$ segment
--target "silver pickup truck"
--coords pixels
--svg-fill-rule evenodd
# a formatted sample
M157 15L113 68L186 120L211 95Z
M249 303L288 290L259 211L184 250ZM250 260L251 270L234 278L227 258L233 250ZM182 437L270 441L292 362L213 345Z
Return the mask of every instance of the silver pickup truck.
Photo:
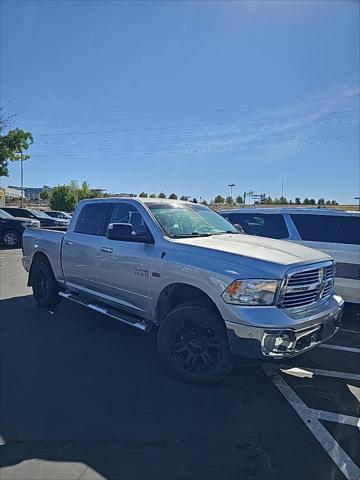
M282 359L303 353L333 336L340 327L343 299L333 290L335 267L333 259L326 254L297 244L260 237L244 235L225 219L206 206L185 202L155 199L147 200L119 198L80 201L66 233L27 228L23 237L23 265L29 273L28 285L32 287L36 302L45 307L53 306L64 298L78 303L144 331L158 326L157 342L160 356L177 375L189 381L205 383L221 381L230 372L234 354L259 359Z

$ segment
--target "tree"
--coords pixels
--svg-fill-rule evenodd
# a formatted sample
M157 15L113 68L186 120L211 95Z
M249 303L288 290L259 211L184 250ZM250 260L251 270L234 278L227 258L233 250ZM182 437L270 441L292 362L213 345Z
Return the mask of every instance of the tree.
M161 192L158 197L158 198L165 199L166 199L166 195L162 192Z
M196 198L193 198L192 203L193 203L197 204L198 202Z
M51 195L50 191L47 189L45 189L40 192L40 199L44 201L48 201L50 199Z
M149 195L149 198L157 198L156 194L154 193L153 193Z
M315 199L311 198L309 202L311 206L312 205L316 205L316 203Z
M331 205L339 205L337 201L336 200L332 200L331 203Z
M88 182L84 180L81 185L81 187L77 189L78 201L89 198L92 198L92 193Z
M263 203L263 204L267 205L271 205L273 202L272 198L269 196L267 197L266 197Z
M282 205L288 204L288 202L286 198L282 196L281 196L279 200L279 203Z
M5 136L3 133L4 128L8 126L5 120L0 116L0 176L9 176L8 165L9 161L24 161L29 159L30 155L22 153L27 150L33 142L33 137L31 133L22 130L18 128L10 130Z
M139 198L148 198L148 194L146 192L142 192L139 194Z
M224 196L223 198L221 195L217 195L214 200L215 204L224 204L225 202Z
M231 205L234 203L233 200L234 199L230 196L227 196L226 199L226 204Z
M331 205L331 201L329 200L327 200L326 203L326 205Z
M182 196L181 195L180 200L184 201L188 201L188 198L190 197L186 196Z
M177 200L178 197L177 196L175 193L171 193L169 196L169 199Z
M205 200L204 199L201 203L203 204L201 205L208 205L208 202Z
M236 198L236 202L237 204L241 204L244 203L243 198L241 195L238 195Z
M320 200L319 198L317 204L320 205L325 205L325 199L324 198L320 198Z
M73 188L69 185L60 185L53 188L50 200L50 208L53 210L58 210L67 212L71 212L75 209L77 202L77 197L76 193Z
M296 197L295 199L295 203L296 205L300 205L301 204L301 200L300 197Z
M305 205L309 205L310 203L310 201L306 196L303 201L304 206Z

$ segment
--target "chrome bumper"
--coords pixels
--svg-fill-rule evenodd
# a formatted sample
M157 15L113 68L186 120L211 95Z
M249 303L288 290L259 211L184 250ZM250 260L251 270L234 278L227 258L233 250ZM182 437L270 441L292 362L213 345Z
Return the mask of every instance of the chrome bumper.
M316 346L332 337L340 329L344 302L341 297L335 294L327 306L323 308L322 313L317 310L316 314L309 312L302 315L296 314L296 318L289 316L288 326L284 324L283 320L284 310L279 311L282 321L281 327L278 325L272 327L268 324L263 326L258 325L258 317L255 325L237 323L226 321L226 325L229 339L230 347L233 353L241 356L253 358L270 358L279 359L296 356ZM247 314L247 322L250 318Z

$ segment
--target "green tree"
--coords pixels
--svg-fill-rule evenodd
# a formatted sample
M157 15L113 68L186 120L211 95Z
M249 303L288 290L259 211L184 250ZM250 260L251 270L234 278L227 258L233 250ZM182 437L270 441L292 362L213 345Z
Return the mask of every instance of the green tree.
M325 199L323 198L319 198L317 204L320 205L325 205Z
M331 205L331 201L329 200L327 200L326 203L326 205Z
M331 203L331 205L339 205L339 204L336 200L332 200Z
M48 201L50 199L51 195L50 191L47 189L45 189L40 192L40 199L44 201Z
M24 153L33 142L33 137L31 133L17 128L9 130L5 135L3 132L8 126L7 119L4 119L0 112L0 176L9 176L8 165L9 161L17 161L21 160L24 161L29 159L30 155Z
M316 205L316 203L315 199L311 198L309 202L311 206L312 205Z
M154 193L153 193L149 195L149 198L157 198L156 194Z
M169 199L177 200L178 197L177 196L175 193L171 193L169 196Z
M84 180L82 183L80 189L79 187L77 191L78 199L79 201L84 199L91 198L93 196L88 182Z
M50 200L50 208L53 210L58 210L67 212L71 212L75 209L77 202L77 196L72 186L68 185L60 185L53 188Z
M234 199L230 196L227 196L226 199L226 204L231 205L234 203L233 200Z
M217 195L214 200L215 204L224 204L225 202L224 196L223 198L221 195Z
M188 198L190 197L186 196L182 196L181 195L180 200L184 201L188 201Z
M288 202L286 198L282 196L281 196L279 200L279 203L282 205L288 204Z
M139 198L148 198L148 194L146 192L142 192L139 194Z
M296 197L295 199L295 203L296 205L300 205L301 204L301 200L300 197Z
M263 204L267 205L271 205L273 203L273 199L269 196L267 197L266 197L263 203Z
M310 201L306 196L303 201L304 206L305 205L309 205L310 203Z
M205 200L204 199L201 203L204 205L208 205L208 202Z
M165 193L161 192L158 197L158 198L165 199L166 199L166 197Z
M243 198L241 195L238 195L236 198L236 202L237 204L241 204L244 203Z

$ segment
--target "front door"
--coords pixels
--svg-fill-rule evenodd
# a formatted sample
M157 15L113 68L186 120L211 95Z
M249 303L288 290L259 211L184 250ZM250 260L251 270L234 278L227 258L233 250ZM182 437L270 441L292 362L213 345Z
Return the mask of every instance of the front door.
M113 240L103 237L99 253L99 260L97 264L99 292L113 298L117 305L133 313L146 317L150 316L152 302L150 295L152 261L156 246L151 244ZM130 223L137 234L147 232L147 226L137 207L127 202L116 202L114 206L109 223Z

